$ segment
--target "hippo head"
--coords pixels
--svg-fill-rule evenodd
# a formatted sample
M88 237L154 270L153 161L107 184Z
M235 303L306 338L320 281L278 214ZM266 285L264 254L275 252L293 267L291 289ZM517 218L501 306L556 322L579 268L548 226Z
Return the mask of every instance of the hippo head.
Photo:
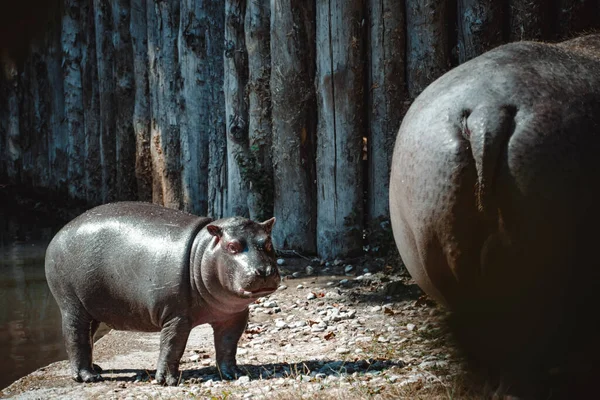
M256 298L270 294L278 288L280 281L280 277L276 262L276 256L271 239L271 231L275 221L275 217L261 223L244 218L236 217L218 221L207 226L207 231L213 236L212 245L212 253L216 259L215 260L219 285L239 297L249 299Z

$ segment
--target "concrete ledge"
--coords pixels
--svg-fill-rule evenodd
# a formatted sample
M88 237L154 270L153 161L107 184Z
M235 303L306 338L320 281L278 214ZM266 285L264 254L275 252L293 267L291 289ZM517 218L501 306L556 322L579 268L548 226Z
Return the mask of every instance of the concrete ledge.
M89 384L78 383L71 379L70 369L67 361L60 361L41 368L18 380L0 392L0 397L4 398L27 399L46 399L51 398L70 399L93 398L120 398L125 396L124 382L132 382L137 376L141 375L146 377L155 371L159 350L159 333L147 333L111 331L95 343L94 350L94 362L103 368L104 382ZM213 349L210 353L214 351L212 328L208 325L203 325L193 329L188 341L185 354L198 349ZM140 386L141 390L151 397L158 396L169 396L169 391L176 388L167 388L148 383Z

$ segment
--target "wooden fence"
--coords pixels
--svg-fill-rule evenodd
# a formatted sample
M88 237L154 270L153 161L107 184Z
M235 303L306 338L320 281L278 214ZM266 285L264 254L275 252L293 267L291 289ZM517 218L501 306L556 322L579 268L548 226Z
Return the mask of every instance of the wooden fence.
M0 182L48 189L95 204L124 199L147 200L209 216L244 215L263 220L274 214L278 220L273 236L279 247L331 258L360 253L370 240L388 231L388 182L391 151L404 111L426 86L450 68L502 43L523 39L556 40L596 29L600 22L600 4L589 0L246 0L52 0L45 3L44 13L27 11L39 34L25 41L9 39L25 33L20 18L7 11L2 19L0 91Z

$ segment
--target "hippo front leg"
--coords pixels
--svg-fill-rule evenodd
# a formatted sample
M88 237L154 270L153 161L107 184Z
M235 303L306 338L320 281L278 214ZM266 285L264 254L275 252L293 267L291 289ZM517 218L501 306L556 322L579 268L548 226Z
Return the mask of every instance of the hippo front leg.
M179 363L185 349L189 335L193 325L186 319L176 318L167 322L163 327L161 331L160 344L160 350L156 374L155 378L158 384L172 386L176 386L179 381Z
M213 328L215 348L216 352L216 363L222 378L231 380L242 375L236 364L236 355L238 342L247 325L249 310L247 309L227 320L211 324Z

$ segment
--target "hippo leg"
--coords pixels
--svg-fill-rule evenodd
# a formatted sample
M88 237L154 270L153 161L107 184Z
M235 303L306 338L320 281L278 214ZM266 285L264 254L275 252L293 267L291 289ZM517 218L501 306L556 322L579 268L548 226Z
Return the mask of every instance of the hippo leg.
M65 344L73 375L73 379L79 382L92 382L101 381L102 377L95 371L92 365L92 346L91 333L94 322L88 314L83 310L77 310L73 311L64 311L62 315L62 325Z
M92 348L92 361L93 359L93 354L94 338L95 334L99 327L100 323L99 321L93 320L91 324L90 337L90 341ZM100 373L104 370L98 365L94 363L92 363L92 369L98 373Z
M222 378L232 380L242 375L236 364L236 355L238 342L247 325L249 310L246 310L225 321L211 324L213 328L216 356L216 363Z
M189 335L191 331L192 327L191 323L186 319L176 318L169 321L162 327L160 341L160 350L156 374L155 378L158 384L172 386L176 386L179 382L179 363L185 349Z

